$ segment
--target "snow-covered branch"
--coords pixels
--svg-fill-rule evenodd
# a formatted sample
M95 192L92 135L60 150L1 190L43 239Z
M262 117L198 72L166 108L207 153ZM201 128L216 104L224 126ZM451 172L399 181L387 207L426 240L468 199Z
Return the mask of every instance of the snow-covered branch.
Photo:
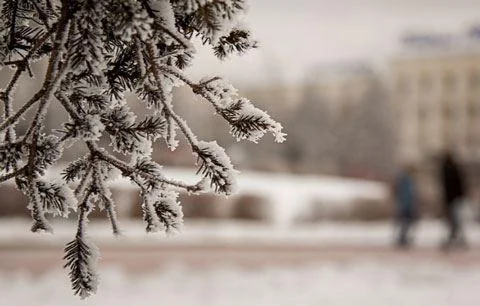
M223 195L234 194L236 186L236 171L225 151L214 141L199 140L176 106L178 102L173 100L174 87L185 85L212 104L217 114L229 122L234 138L256 141L267 132L272 133L278 142L285 140L281 125L246 99L238 96L234 88L217 77L194 82L184 73L196 53L193 38L198 36L221 60L232 54L240 54L257 46L249 31L240 25L247 6L246 0L217 0L201 1L179 0L0 0L0 68L11 66L14 70L6 86L0 93L4 111L0 123L0 183L14 178L17 186L27 197L33 221L32 231L53 231L46 217L67 216L71 210L78 213L77 235L64 249L74 292L84 298L96 292L98 280L95 265L97 255L96 248L86 235L88 215L93 209L106 209L114 234L119 234L119 226L108 183L120 173L140 188L147 231L176 232L183 225L183 215L177 192L197 193L211 191ZM165 176L161 165L152 159L153 144L162 140L171 151L177 148L179 141L177 133L185 139L197 161L198 183L190 184ZM42 58L48 59L48 63L40 78L40 88L25 101L13 101L14 93L24 76L37 77L30 65ZM46 115L50 110L56 112L56 107L64 108L68 116L65 122L51 129L46 127ZM148 110L146 117L139 117L124 97L127 92L134 93ZM83 144L89 152L73 161L63 159L63 151L74 144ZM63 170L61 179L51 179L44 174L49 170L53 170L59 160L69 163ZM31 116L25 116L31 110Z
M6 174L2 175L0 175L0 183L16 177L24 173L25 169L25 167L22 167L22 168Z

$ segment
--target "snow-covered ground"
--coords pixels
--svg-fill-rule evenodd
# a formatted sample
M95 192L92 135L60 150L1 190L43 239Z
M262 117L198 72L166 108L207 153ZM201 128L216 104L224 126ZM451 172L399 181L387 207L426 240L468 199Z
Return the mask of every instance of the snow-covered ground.
M100 264L101 284L97 295L83 301L72 295L66 271L61 270L61 250L63 243L72 238L74 226L67 223L56 223L56 235L40 235L28 233L29 220L0 220L0 257L5 260L16 254L35 259L35 255L21 254L39 247L40 251L31 253L45 256L43 246L55 251L53 269L41 273L29 271L24 267L2 270L8 263L0 263L0 306L23 305L28 306L101 305L130 306L135 305L220 306L255 305L264 306L299 305L303 306L332 305L404 306L443 305L477 306L480 299L480 259L478 255L480 243L480 226L470 223L467 228L472 250L455 255L441 255L436 247L444 233L444 227L438 221L423 221L417 228L417 245L420 250L409 253L392 251L390 247L393 230L390 223L325 223L287 228L280 228L258 223L232 223L190 222L178 236L145 235L142 222L123 222L125 236L117 239L112 237L107 223L90 223L92 238L102 246L109 248L110 256L116 249L130 245L128 260L135 259L135 247L142 247L158 254L182 245L197 246L189 251L201 250L202 245L214 244L235 247L234 251L241 252L240 260L226 260L221 257L232 253L215 254L214 264L197 265L184 261L172 253L161 258L170 262L143 271L127 270L117 262L109 261L107 254ZM243 264L254 244L277 247L273 252L283 252L279 246L289 246L288 255L293 258L302 247L310 248L310 260L277 261L268 257L254 265ZM357 246L372 247L373 252L337 257L333 251L326 257L320 253L339 246L351 246L354 253ZM9 248L17 250L9 257L5 255ZM212 249L200 256L208 256ZM142 255L138 261L148 258Z
M63 270L53 271L37 278L24 273L0 274L0 306L20 305L31 306L47 305L51 306L100 305L130 306L134 305L219 306L255 305L264 306L289 306L293 305L310 306L326 305L341 306L361 305L372 306L420 306L424 305L447 306L478 306L480 298L480 267L473 267L464 268L434 263L421 264L415 263L395 264L368 262L349 264L333 262L323 264L288 267L270 267L251 269L234 266L222 266L206 269L197 269L175 266L153 272L147 275L131 275L114 268L102 271L102 282L97 295L83 301L72 295L67 278Z
M287 227L277 227L260 222L222 221L201 220L193 221L188 220L180 232L169 236L159 233L147 234L142 220L129 220L120 220L122 235L116 238L112 236L110 224L104 221L92 221L88 228L89 235L96 241L104 245L119 245L130 244L151 246L152 245L200 245L212 243L244 245L254 244L318 246L390 246L395 233L395 229L392 222L385 221L379 222L325 222ZM0 246L5 245L59 246L72 239L75 233L75 223L58 220L53 223L54 229L54 234L37 234L29 231L31 221L27 219L0 219ZM416 225L413 231L416 245L423 247L433 248L437 247L446 233L445 224L439 220L424 220ZM466 227L466 234L472 245L480 247L480 223L467 222Z
M373 306L446 305L477 306L480 299L480 256L477 256L480 243L480 227L474 223L468 225L468 236L473 246L466 256L452 261L444 256L434 256L445 229L440 221L426 221L419 224L416 230L416 242L419 249L429 249L411 257L406 253L399 257L390 248L394 231L390 222L368 223L323 223L296 225L290 222L293 216L315 199L327 199L334 208L360 198L382 198L387 196L386 187L375 182L347 180L319 176L301 177L255 173L245 173L240 176L239 183L242 192L264 196L272 202L276 224L235 222L188 221L180 234L170 237L146 234L141 220L120 220L124 235L113 239L108 222L92 221L89 225L89 232L93 240L104 249L104 258L100 263L101 283L98 294L84 301L73 296L66 271L61 269L62 247L74 234L74 224L63 221L54 221L55 235L29 233L30 220L14 219L0 220L0 306L20 305L31 306L97 305L132 306L166 305L225 306L249 305L270 306L364 305ZM170 172L173 177L191 180L191 172L177 169ZM131 270L132 260L141 262L148 268L141 271ZM324 257L320 252L346 245L346 250L332 251ZM370 247L374 250L357 255L359 247ZM141 257L135 252L136 248L143 248ZM112 256L120 249L124 250L119 256ZM309 251L298 255L302 248ZM185 257L181 252L193 252ZM121 261L129 261L130 268ZM266 249L258 251L262 245Z

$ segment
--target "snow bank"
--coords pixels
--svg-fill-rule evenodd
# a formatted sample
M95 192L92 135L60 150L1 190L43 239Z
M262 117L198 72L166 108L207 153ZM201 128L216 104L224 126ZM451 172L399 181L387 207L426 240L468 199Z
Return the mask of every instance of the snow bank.
M340 177L316 175L297 175L281 173L266 173L250 171L241 171L238 177L238 195L257 195L266 199L270 205L273 221L279 225L289 225L299 213L307 209L309 205L316 201L322 201L330 204L332 209L346 209L354 204L357 199L385 201L388 196L388 188L382 183L365 180L341 178ZM180 179L191 183L195 183L194 169L171 168L165 168L166 175ZM118 184L128 183L125 181L119 181Z
M349 211L359 200L376 201L387 205L388 189L385 184L368 180L350 179L331 176L313 175L297 175L281 173L267 173L248 171L241 171L238 176L237 194L230 196L232 198L248 195L258 196L266 201L271 219L276 225L283 226L291 225L294 220L301 215L309 212L313 203L323 202L326 210ZM166 177L173 178L192 184L198 183L199 177L195 175L197 169L162 167ZM112 187L128 190L137 188L128 180L121 177L112 183ZM49 176L56 176L52 171ZM133 203L124 203L128 205Z

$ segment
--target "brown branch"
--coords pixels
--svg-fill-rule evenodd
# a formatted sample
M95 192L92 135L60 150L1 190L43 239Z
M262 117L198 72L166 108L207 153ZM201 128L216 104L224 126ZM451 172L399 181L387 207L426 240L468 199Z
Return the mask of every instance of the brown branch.
M108 191L102 180L101 182L100 175L101 171L99 162L95 160L93 167L93 179L98 181L96 182L98 186L100 195L104 203L109 218L111 223L112 228L114 235L119 235L120 233L117 216L115 209L114 204L111 197L107 196Z
M13 0L12 3L13 8L12 15L12 19L9 31L9 41L8 48L9 50L13 50L15 45L15 28L17 21L16 21L18 6L19 5L18 0Z
M63 46L66 38L66 34L68 26L69 25L67 3L65 3L62 8L62 17L58 23L58 27L56 31L55 39L52 54L51 54L44 82L42 86L44 93L40 99L40 103L35 116L30 127L25 136L25 139L28 139L30 135L40 128L40 124L44 119L46 111L54 92L55 87L62 81L64 76L67 71L69 58L65 59L63 65L58 69L61 63L62 53ZM72 35L72 28L71 26L68 35Z
M20 117L32 106L38 101L41 99L44 94L44 89L41 89L27 102L13 115L7 118L6 119L0 126L0 132L4 130L12 125L17 122Z
M192 148L192 150L196 152L198 147L196 138L190 128L186 125L185 121L181 118L173 111L172 106L167 103L165 93L163 89L163 83L160 66L157 62L155 58L155 53L156 47L150 42L147 46L147 52L149 56L152 67L151 67L155 80L157 84L157 89L160 95L161 99L164 109L170 117L172 117L182 132Z
M0 176L0 183L1 183L8 180L13 178L19 175L23 174L26 169L26 167L23 167L13 172L3 175Z
M5 93L8 97L13 89L21 74L27 69L29 65L29 61L34 54L42 47L46 40L50 38L54 32L51 28L50 30L37 40L29 51L21 60L5 62L4 65L16 65L17 69L14 74L5 91Z
M76 236L79 237L83 237L88 215L90 211L89 208L88 202L92 192L92 190L91 185L87 190L84 197L80 203L79 206L78 222L77 227L77 232Z
M153 10L150 6L148 2L148 0L141 0L142 4L150 18L154 19L154 23L153 25L158 28L157 29L162 31L166 33L171 37L174 39L186 49L182 50L185 52L192 51L190 52L195 52L195 49L193 45L186 39L182 37L180 33L176 33L174 29L171 29L160 23L156 17L156 16Z
M38 6L37 0L30 0L29 2L34 6L36 11L38 14L40 19L48 31L49 30L51 29L49 24L48 21L48 17L46 13Z
M54 32L50 30L41 38L36 41L34 45L25 56L23 59L14 63L17 67L15 72L5 90L2 94L2 99L4 102L4 114L6 119L4 123L0 126L0 131L6 128L11 126L28 108L40 98L40 95L34 95L33 102L31 99L29 102L25 103L21 110L15 116L10 119L12 108L12 102L10 96L13 90L21 75L27 68L29 64L28 60L29 61L33 55L45 42ZM13 136L13 130L9 129L9 131L7 134L7 142L14 141ZM25 108L23 107L28 106Z
M190 192L200 192L199 184L189 185L183 182L179 181L166 179L167 178L153 176L146 173L137 171L137 170L124 162L114 157L109 154L104 152L92 141L85 141L92 157L97 157L107 162L121 171L126 176L130 176L133 180L134 175L137 174L145 178L152 180L157 180L163 183L171 185L180 188L184 189ZM79 119L79 115L73 107L65 96L59 93L57 96L58 99L70 115L75 122ZM92 165L90 165L84 178L90 173ZM77 190L74 192L77 193Z
M176 187L187 190L189 192L200 192L199 184L191 185L180 181L174 180L169 179L152 175L139 171L126 163L95 148L95 154L101 159L107 162L121 171L124 176L127 176L133 179L136 174L146 179L157 181Z
M221 107L212 97L202 90L202 86L211 81L219 79L219 77L215 77L209 81L200 83L196 83L189 79L179 70L173 67L165 65L159 67L162 71L170 74L177 78L189 86L195 94L199 95L205 99L210 102L217 112L217 113L221 113Z
M63 71L57 71L61 59L63 47L65 41L67 29L69 24L69 10L67 1L62 1L62 13L56 28L54 42L52 51L42 87L43 93L39 100L39 105L36 113L31 125L24 138L26 141L32 135L32 141L29 147L29 152L27 168L27 174L32 182L35 176L34 170L35 166L35 158L37 154L38 142L41 126L41 122L43 122L48 105L53 94L53 91L57 83L61 81L63 75Z
M87 168L87 170L83 178L81 179L79 184L74 191L74 195L77 196L79 196L84 190L87 183L92 170L93 164L94 163L90 162Z
M135 35L134 38L135 46L136 50L136 54L137 60L139 67L141 75L141 77L146 77L147 74L144 60L143 53L142 43L138 35Z
M140 189L143 202L142 207L143 205L144 212L150 219L151 217L151 221L155 227L160 226L161 222L155 210L154 206L148 197L148 191L145 187L136 177L132 176L131 178L134 182ZM147 224L147 231L149 230Z

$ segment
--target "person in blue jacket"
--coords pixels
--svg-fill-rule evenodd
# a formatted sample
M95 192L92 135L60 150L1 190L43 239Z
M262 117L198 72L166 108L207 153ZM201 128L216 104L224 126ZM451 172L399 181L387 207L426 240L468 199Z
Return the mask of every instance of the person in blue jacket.
M417 217L417 203L418 199L417 194L417 190L414 175L415 169L411 164L403 168L398 175L395 181L394 192L396 207L396 219L398 226L398 230L396 240L396 245L399 247L410 247L412 238L411 233L412 227Z

